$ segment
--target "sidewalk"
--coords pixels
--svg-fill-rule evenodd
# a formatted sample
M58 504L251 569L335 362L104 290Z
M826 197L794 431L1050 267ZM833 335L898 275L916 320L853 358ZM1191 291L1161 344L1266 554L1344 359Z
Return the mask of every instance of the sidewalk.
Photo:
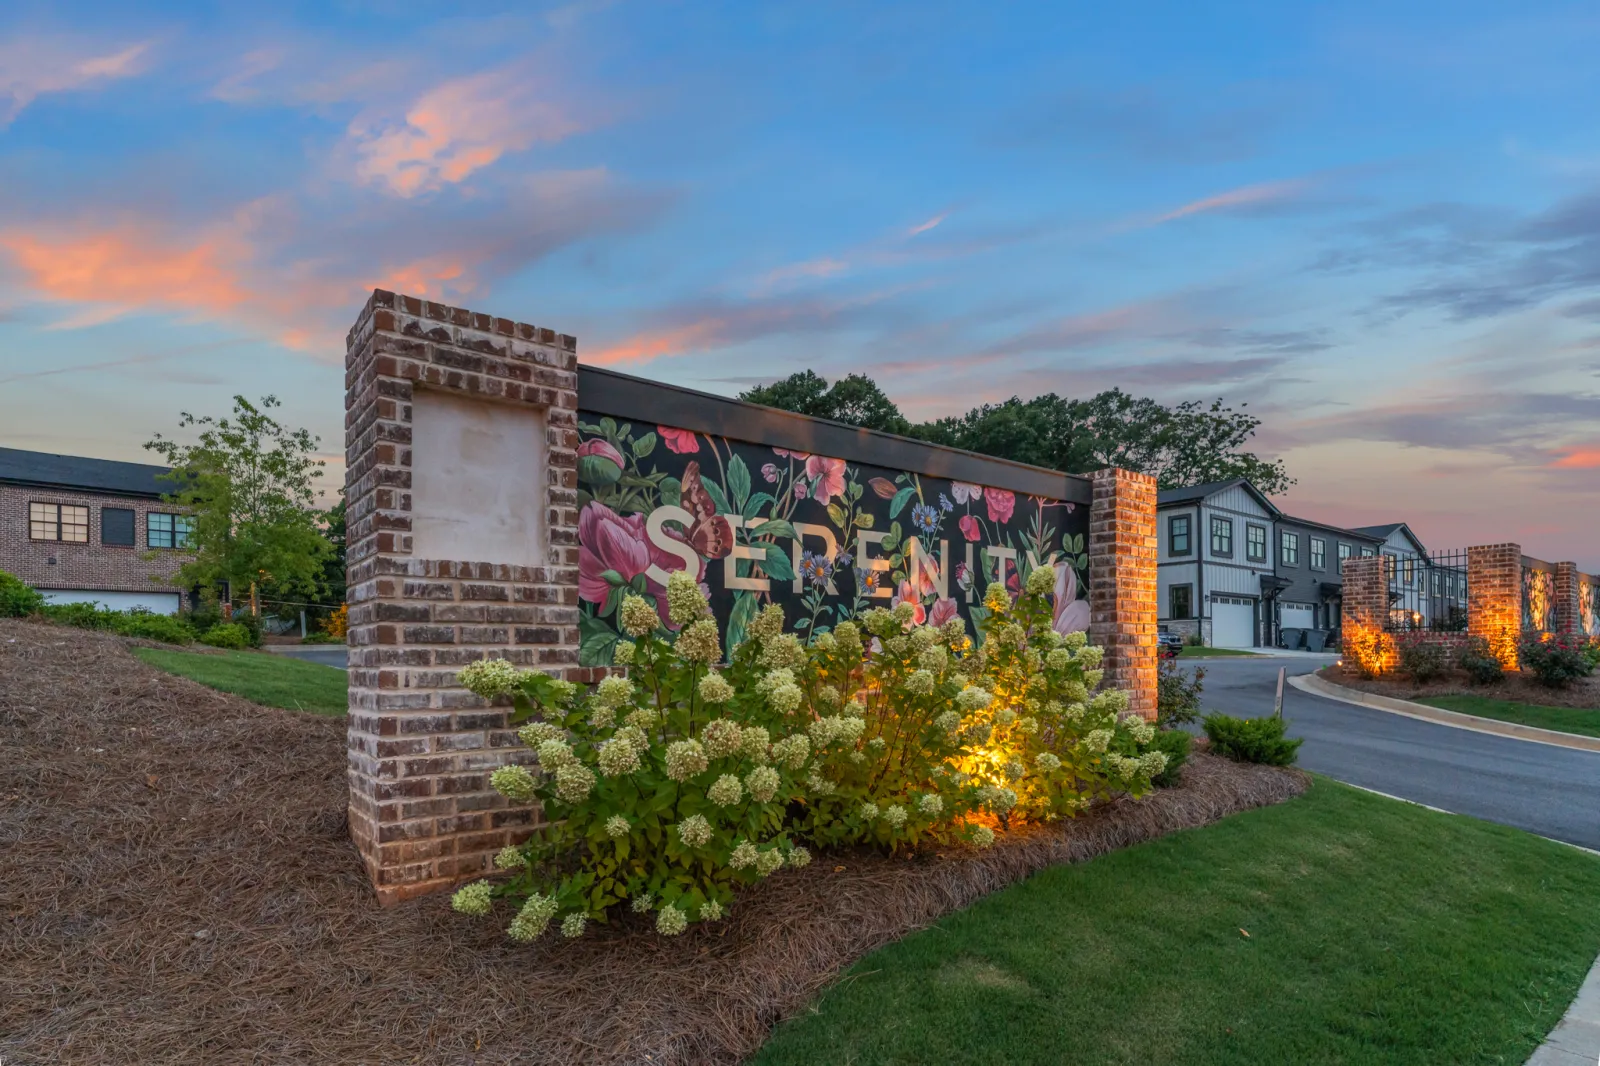
M1593 1066L1600 1058L1600 959L1597 959L1563 1019L1528 1060L1526 1066Z

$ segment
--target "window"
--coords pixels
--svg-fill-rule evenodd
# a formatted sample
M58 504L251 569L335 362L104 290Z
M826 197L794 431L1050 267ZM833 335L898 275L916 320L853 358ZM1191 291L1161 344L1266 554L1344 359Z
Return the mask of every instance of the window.
M1443 592L1441 574L1436 570L1432 572L1431 578L1432 594L1436 597L1440 596Z
M79 506L30 502L29 507L29 539L78 543L89 543L89 507Z
M184 548L188 546L192 523L192 517L161 513L150 513L147 517L147 546L151 548Z
M1265 527L1253 525L1247 525L1247 560L1258 562L1265 562L1267 558L1267 531Z
M1169 591L1169 618L1173 620L1186 620L1192 617L1192 586L1188 584L1170 586Z
M1321 570L1326 568L1326 543L1323 538L1311 537L1309 541L1309 563L1312 568Z
M1210 524L1211 552L1214 556L1231 557L1233 553L1232 541L1233 531L1231 519L1213 516Z
M1373 548L1363 546L1360 551L1361 557L1371 557L1375 555L1375 552Z
M1169 555L1185 555L1191 553L1191 520L1188 515L1174 516L1169 519Z
M1415 561L1414 557L1408 555L1403 562L1404 581L1407 586L1415 585Z
M1398 561L1396 556L1390 553L1384 552L1383 557L1384 561L1383 565L1386 579L1393 581L1397 575L1398 569Z
M1352 550L1350 545L1340 542L1337 546L1337 557L1338 561L1337 566L1338 572L1342 574L1344 561L1350 557Z
M135 524L135 510L122 508L103 507L101 511L102 525L102 544L109 546L123 546L132 547L136 545Z
M1281 559L1283 564L1287 566L1297 566L1299 557L1299 534L1283 530L1281 534Z

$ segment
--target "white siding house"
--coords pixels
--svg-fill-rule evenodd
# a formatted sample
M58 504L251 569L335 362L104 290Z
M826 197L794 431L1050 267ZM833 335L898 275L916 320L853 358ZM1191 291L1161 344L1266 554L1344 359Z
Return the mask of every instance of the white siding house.
M1158 619L1169 631L1186 637L1197 633L1205 644L1220 647L1250 648L1263 644L1263 577L1273 586L1277 508L1247 481L1237 480L1163 491L1158 494Z

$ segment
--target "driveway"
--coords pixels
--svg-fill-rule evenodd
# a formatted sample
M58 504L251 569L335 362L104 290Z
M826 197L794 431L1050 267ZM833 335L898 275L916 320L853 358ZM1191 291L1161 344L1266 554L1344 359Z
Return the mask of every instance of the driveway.
M341 643L329 645L266 645L263 649L271 653L334 667L343 670L347 670L347 647Z
M1291 736L1304 737L1298 765L1343 781L1454 812L1505 824L1600 851L1600 753L1573 750L1449 727L1318 697L1285 685L1284 710ZM1263 656L1180 663L1185 670L1201 664L1207 669L1203 694L1204 709L1248 717L1271 715L1278 668L1287 667L1290 676L1309 673L1333 661L1333 657L1272 658Z

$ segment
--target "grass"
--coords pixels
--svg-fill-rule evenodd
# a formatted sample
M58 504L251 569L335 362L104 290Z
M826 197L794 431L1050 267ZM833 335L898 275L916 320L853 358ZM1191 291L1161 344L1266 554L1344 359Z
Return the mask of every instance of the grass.
M753 1061L760 1066L788 1064L1127 1064L1521 1064L1560 1019L1600 948L1600 858L1522 832L1377 797L1319 777L1305 797L1075 865L1053 868L862 959L806 1013L782 1025Z
M347 673L336 668L263 652L235 651L212 654L135 647L132 653L149 665L218 690L235 694L263 705L330 715L344 715L347 710Z
M1466 694L1415 698L1415 702L1451 711L1569 733L1600 737L1600 708L1580 708L1547 706Z
M1236 649L1186 645L1180 650L1180 658L1194 658L1240 656L1251 656L1259 653Z

